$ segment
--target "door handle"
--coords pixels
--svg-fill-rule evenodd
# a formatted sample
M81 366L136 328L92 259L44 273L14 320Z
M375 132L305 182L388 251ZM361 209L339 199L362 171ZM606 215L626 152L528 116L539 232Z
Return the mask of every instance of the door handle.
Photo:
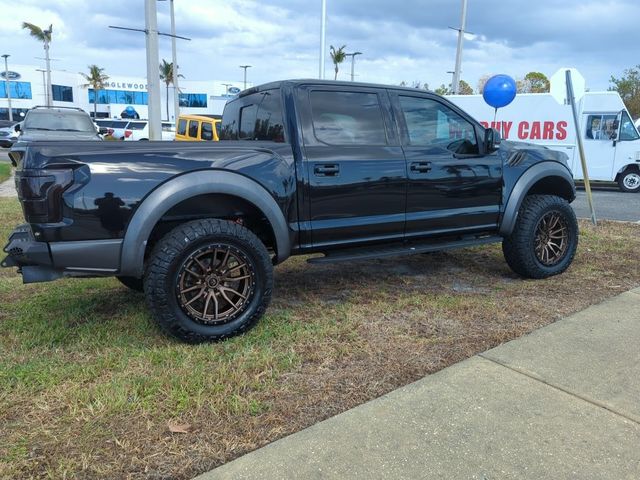
M339 164L314 164L314 174L317 176L337 176L339 173Z
M412 162L410 168L411 172L425 173L429 172L431 169L431 162Z

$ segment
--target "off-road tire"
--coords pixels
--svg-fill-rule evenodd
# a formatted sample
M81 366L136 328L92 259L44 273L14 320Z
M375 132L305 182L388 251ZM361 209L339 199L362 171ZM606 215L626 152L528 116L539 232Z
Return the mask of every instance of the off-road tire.
M144 291L143 284L143 279L129 276L117 276L116 278L125 286L134 291L142 293Z
M549 195L528 195L524 200L520 208L515 226L510 236L504 238L502 247L505 259L512 270L523 277L539 279L545 278L562 273L567 269L573 260L577 248L579 231L575 213L566 200L560 197ZM559 218L566 231L567 238L563 248L558 248L557 259L547 259L547 264L542 260L536 250L537 241L542 241L541 230L547 218Z
M618 184L620 189L624 192L628 192L633 193L640 192L640 171L635 169L627 169L619 175L618 180Z
M266 247L251 231L236 223L217 219L201 219L182 224L165 235L155 246L145 265L144 288L147 303L157 324L165 331L183 341L190 343L220 340L246 332L254 326L264 313L270 302L273 285L273 265ZM213 249L213 259L217 258L218 248L226 248L245 263L250 286L245 300L238 300L243 306L228 321L208 323L208 319L199 318L185 305L182 284L188 277L186 273L198 258L206 264L203 252ZM226 288L223 279L211 278L213 273L201 283L215 282L218 288ZM216 295L215 313L217 321L219 296ZM205 317L210 309L205 305L202 312ZM213 269L215 260L208 267Z

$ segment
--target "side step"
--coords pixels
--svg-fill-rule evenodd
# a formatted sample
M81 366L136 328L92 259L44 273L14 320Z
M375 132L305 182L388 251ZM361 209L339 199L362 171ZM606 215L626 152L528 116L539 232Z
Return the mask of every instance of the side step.
M485 237L469 238L464 239L438 243L434 242L421 242L423 243L412 242L374 247L362 247L338 250L322 257L316 257L308 259L307 262L317 264L364 260L439 251L480 245L499 242L503 241L501 236L486 236Z

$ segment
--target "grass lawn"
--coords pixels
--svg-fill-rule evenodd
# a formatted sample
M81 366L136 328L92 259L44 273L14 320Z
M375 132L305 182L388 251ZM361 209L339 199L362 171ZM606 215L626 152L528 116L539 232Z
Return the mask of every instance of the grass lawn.
M640 284L637 253L640 248L640 225L602 222L597 229L583 221L578 255L572 267L564 275L541 281L522 280L509 271L498 245L441 253L357 263L312 266L297 257L276 268L274 300L264 319L249 334L220 343L195 346L184 345L162 335L151 322L142 296L126 290L114 279L65 280L24 286L12 269L0 272L0 478L190 478L249 451L513 338ZM0 237L4 240L12 227L22 219L15 199L0 199Z
M5 181L10 177L11 171L11 164L9 163L0 162L0 183L4 182Z

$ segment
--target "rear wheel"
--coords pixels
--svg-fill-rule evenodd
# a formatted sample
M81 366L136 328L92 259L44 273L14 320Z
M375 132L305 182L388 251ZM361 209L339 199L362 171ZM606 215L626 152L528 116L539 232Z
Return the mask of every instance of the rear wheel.
M636 170L629 169L621 173L618 179L618 183L621 190L625 192L640 192L640 171Z
M577 248L579 231L575 213L566 200L556 196L546 195L530 195L525 198L519 211L515 227L511 235L505 238L502 245L505 258L512 270L522 276L530 278L544 278L564 272L572 262Z
M192 343L222 339L245 332L255 325L269 304L273 285L273 269L270 256L262 242L249 230L233 222L214 219L206 219L189 222L177 227L165 236L155 247L147 264L144 280L144 288L148 304L157 322L165 331L182 340Z

